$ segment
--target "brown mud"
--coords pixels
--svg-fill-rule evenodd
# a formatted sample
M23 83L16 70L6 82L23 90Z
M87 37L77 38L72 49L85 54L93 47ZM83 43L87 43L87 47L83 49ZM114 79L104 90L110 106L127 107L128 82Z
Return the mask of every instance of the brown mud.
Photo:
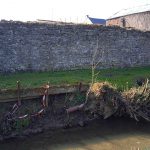
M1 120L1 132L0 139L2 140L12 138L28 136L34 134L43 132L46 130L50 130L63 128L66 129L79 126L83 127L90 122L96 119L100 118L106 119L114 116L119 117L125 117L132 118L137 121L142 121L150 122L150 88L148 83L142 86L143 87L133 88L127 91L121 92L114 87L110 84L106 82L102 83L94 83L89 89L87 93L81 93L81 92L74 94L74 93L66 95L64 94L57 95L50 97L48 95L48 103L47 107L45 107L43 111L37 115L34 115L31 117L15 119L11 119L9 122L9 118L5 119L8 121ZM23 106L22 104L23 108L15 115L21 115L19 114L24 113L28 110L29 111L34 109L39 110L40 106L40 101L35 100L35 105L33 105L33 100L31 106L31 100L28 105L26 102Z

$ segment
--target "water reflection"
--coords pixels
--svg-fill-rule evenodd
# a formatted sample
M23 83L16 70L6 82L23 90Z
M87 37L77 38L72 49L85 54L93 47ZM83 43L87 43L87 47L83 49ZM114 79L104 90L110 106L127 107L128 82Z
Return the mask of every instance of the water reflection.
M83 128L79 127L77 128L67 129L63 129L55 131L50 131L37 135L23 139L19 140L11 140L4 142L0 144L0 150L150 150L150 124L148 123L138 123L134 121L125 119L118 119L112 118L108 120L95 121L95 122L90 124Z

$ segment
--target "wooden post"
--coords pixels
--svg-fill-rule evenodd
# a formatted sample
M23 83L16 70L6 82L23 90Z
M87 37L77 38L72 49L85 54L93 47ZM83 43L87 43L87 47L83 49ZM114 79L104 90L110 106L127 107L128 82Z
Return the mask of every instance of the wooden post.
M20 81L17 81L17 90L18 100L18 104L20 107L21 103L20 92Z
M46 107L48 107L49 94L49 83L48 81L47 85L46 89L47 87L46 96Z
M79 89L78 87L79 92L81 92L82 86L82 82L79 83Z

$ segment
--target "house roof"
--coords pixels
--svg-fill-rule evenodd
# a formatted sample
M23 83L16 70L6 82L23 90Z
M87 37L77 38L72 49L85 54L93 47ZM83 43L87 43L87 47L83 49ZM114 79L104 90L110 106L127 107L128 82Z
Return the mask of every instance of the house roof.
M94 24L100 24L105 25L106 24L106 20L104 19L99 18L95 18L89 17L87 14L87 18Z
M140 6L126 9L120 10L122 11L117 12L113 15L107 19L107 20L120 17L123 16L127 16L127 15L139 13L144 12L150 11L150 4L148 4L146 5Z

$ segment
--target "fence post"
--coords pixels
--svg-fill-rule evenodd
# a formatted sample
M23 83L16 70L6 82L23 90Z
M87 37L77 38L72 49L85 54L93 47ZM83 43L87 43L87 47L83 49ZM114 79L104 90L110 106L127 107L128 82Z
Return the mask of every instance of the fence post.
M17 81L17 90L18 102L19 107L21 104L20 91L20 81Z
M47 85L46 98L46 107L48 107L49 94L49 83L48 81Z

